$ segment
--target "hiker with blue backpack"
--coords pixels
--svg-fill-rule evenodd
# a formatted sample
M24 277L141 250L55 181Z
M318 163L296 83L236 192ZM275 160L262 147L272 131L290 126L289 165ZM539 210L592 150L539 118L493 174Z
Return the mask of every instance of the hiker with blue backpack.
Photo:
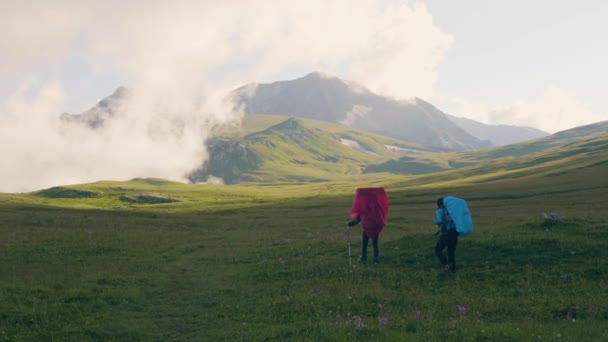
M433 224L437 225L440 230L436 233L440 235L435 247L435 254L438 258L444 271L456 271L455 252L459 235L469 235L472 231L472 218L465 200L454 197L437 198L437 207ZM447 259L442 251L447 248Z

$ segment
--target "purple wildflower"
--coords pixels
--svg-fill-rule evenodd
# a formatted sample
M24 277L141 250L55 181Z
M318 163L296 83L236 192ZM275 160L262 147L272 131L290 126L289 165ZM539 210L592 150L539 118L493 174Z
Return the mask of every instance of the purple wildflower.
M466 307L460 305L456 305L455 308L456 311L459 312L460 315L463 316L466 314Z

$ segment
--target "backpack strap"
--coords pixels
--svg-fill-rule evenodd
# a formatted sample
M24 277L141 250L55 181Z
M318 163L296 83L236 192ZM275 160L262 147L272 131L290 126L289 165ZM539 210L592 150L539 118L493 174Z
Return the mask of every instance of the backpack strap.
M444 205L443 210L443 216L442 229L446 232L450 230L455 230L456 228L455 224L448 211L446 207Z

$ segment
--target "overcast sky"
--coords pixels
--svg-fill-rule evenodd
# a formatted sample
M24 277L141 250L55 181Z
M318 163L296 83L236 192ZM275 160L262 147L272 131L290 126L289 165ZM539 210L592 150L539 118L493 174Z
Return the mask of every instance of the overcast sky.
M122 85L140 90L139 99L130 111L131 119L156 126L160 113L173 112L173 122L195 121L203 139L210 125L239 120L239 115L224 108L218 99L229 90L249 82L269 82L300 77L315 70L359 82L378 93L404 99L419 96L448 113L484 122L532 126L551 132L608 119L608 105L604 97L608 75L608 45L605 37L608 30L608 1L598 0L536 0L532 1L448 0L407 1L403 0L280 0L116 1L58 0L54 1L0 0L0 144L6 162L24 166L1 178L17 177L34 168L54 166L57 172L49 172L49 180L65 172L60 165L98 165L87 171L90 179L106 175L108 170L97 171L99 165L122 163L144 166L114 177L138 175L152 167L152 175L165 176L168 171L153 165L161 149L170 158L184 157L179 169L200 163L200 140L192 133L177 135L175 126L164 131L157 126L126 137L122 128L107 132L103 139L82 146L73 143L84 136L79 132L54 131L58 112L83 112ZM82 182L81 172L63 181ZM145 160L138 162L131 160L134 150ZM116 146L133 146L119 149L125 154L117 159ZM96 157L81 161L83 152ZM106 149L108 140L114 142L114 148ZM47 144L33 143L42 138ZM200 104L200 94L207 99Z
M599 0L566 1L562 0L542 0L526 1L522 0L500 1L468 0L452 1L429 0L426 5L437 28L453 38L437 69L437 76L435 103L448 112L489 122L531 125L552 132L586 123L608 119L608 103L606 99L606 83L608 79L608 44L604 44L608 30L608 2Z
M22 91L32 98L46 85L55 84L62 89L65 112L81 112L122 85L135 86L142 74L153 74L144 68L164 67L169 69L147 77L166 77L169 72L182 73L179 63L188 60L183 69L224 86L235 86L252 81L265 82L300 77L311 71L318 70L363 83L377 92L401 98L422 97L449 113L485 122L530 125L552 132L585 123L608 119L608 104L603 100L608 77L608 45L605 38L608 28L608 2L600 0L566 1L561 0L509 1L468 0L452 1L343 0L325 1L263 1L128 1L12 1L2 0L0 7L0 73L0 103Z

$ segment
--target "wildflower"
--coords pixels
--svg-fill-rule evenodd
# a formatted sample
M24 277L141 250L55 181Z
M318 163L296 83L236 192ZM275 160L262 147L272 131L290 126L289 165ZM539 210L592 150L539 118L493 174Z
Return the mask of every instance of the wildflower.
M353 316L352 319L354 326L358 329L362 329L366 327L366 326L363 322L362 318L360 316L356 315L357 316Z
M388 319L385 317L380 317L379 320L379 325L382 326L386 326L388 322Z
M456 323L457 321L454 317L450 317L449 319L451 328L455 328Z
M462 316L466 314L466 307L460 305L456 305L455 308L458 313Z

